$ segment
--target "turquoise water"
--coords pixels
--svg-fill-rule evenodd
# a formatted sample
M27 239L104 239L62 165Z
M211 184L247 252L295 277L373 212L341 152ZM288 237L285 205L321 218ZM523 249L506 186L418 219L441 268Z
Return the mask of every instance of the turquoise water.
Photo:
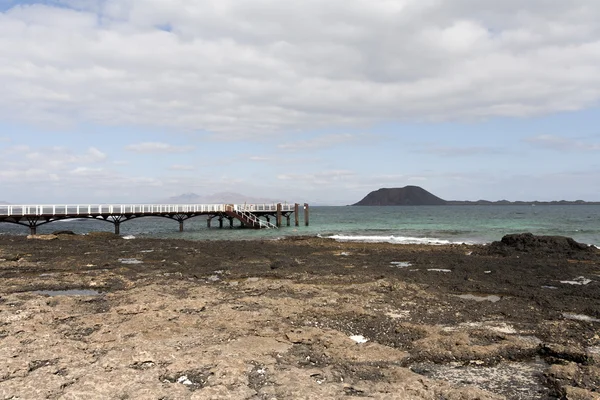
M334 237L341 240L372 241L383 241L397 243L483 243L499 240L504 234L526 232L543 235L560 235L572 237L578 241L600 246L600 206L438 206L366 207L310 207L310 227L304 227L302 209L300 215L301 227L283 227L277 230L247 230L234 228L216 229L217 221L213 219L213 229L206 228L206 217L197 217L185 222L185 232L178 232L179 223L168 219L147 217L121 223L121 235L131 235L137 237L180 238L195 240L217 239L248 240L272 238L295 235ZM89 220L55 222L38 227L38 233L50 233L57 230L71 230L77 233L86 233L92 231L113 231L113 225L106 222ZM28 228L4 223L0 223L0 233L29 234Z

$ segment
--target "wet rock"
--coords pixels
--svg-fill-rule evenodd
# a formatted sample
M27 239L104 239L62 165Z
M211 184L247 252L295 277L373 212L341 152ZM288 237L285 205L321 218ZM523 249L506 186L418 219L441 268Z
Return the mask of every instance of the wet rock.
M537 236L530 233L523 233L519 234L513 234L505 235L500 241L496 241L478 251L478 254L497 255L508 256L520 253L526 253L550 255L559 255L567 257L573 257L579 255L599 254L598 250L593 246L580 243L571 238L562 236Z
M56 235L74 235L76 234L72 231L68 230L57 230L59 231L55 231L51 234Z
M18 261L23 258L22 257L22 256L18 254L6 254L1 257L6 261Z
M562 365L552 365L544 374L547 380L548 386L553 389L553 395L558 397L571 399L576 398L580 399L597 398L597 391L600 390L600 368L595 366L582 366L572 361Z
M586 365L594 362L592 355L588 353L584 350L557 344L544 344L539 346L539 354L547 358L548 362L553 363L564 363L565 361L578 363Z

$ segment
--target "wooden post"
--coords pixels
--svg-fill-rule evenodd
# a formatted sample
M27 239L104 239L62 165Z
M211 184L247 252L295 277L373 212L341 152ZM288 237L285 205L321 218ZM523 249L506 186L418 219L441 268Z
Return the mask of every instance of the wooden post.
M309 207L308 203L304 203L304 212L305 226L309 226Z
M297 203L295 203L294 207L295 225L297 228L299 225L299 204Z
M276 226L279 227L281 226L282 210L281 202L277 204L276 219Z

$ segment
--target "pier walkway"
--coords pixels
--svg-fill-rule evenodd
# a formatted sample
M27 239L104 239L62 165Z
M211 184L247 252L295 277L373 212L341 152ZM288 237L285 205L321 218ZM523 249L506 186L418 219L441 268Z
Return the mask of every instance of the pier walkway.
M68 219L94 219L113 223L116 235L120 233L120 223L134 219L151 216L168 218L179 222L179 230L184 231L184 221L197 216L207 216L207 225L210 229L212 220L216 218L222 229L224 220L228 220L230 229L234 227L234 220L240 221L242 227L259 229L264 228L277 228L282 226L282 219L286 218L287 227L291 225L290 216L295 215L295 225L299 227L299 204L276 204L169 204L112 205L0 205L0 221L29 227L31 234L36 234L36 227L56 221ZM309 207L307 203L303 205L305 225L309 225ZM271 223L271 218L275 218L275 223Z

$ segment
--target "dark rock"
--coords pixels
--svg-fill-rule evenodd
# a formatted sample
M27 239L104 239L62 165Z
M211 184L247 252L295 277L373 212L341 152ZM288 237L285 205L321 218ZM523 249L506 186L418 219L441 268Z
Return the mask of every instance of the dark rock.
M58 230L60 231L55 231L51 234L56 235L74 235L76 234L72 231L68 230Z
M518 234L512 234L506 235L499 241L492 242L490 245L479 251L480 254L499 255L509 256L518 253L525 253L572 256L580 254L592 254L598 251L595 247L577 242L572 238L561 236L537 236L530 233L522 233Z

